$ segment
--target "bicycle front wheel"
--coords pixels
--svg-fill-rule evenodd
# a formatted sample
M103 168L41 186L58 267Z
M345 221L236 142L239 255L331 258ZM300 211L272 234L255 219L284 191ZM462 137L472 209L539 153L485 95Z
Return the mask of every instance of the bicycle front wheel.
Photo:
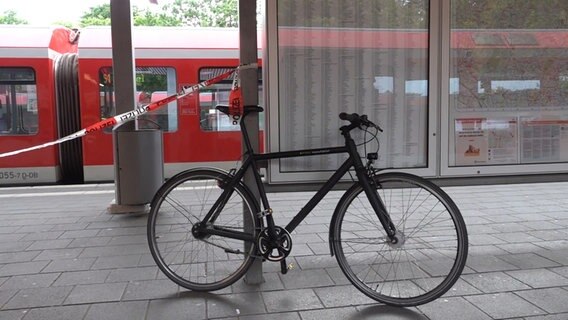
M245 186L238 185L231 191L230 195L217 210L213 218L208 221L202 221L225 189L225 182L231 178L223 172L207 169L197 169L184 172L170 179L161 187L152 201L147 228L148 241L153 258L163 273L180 286L197 291L217 290L230 285L239 279L247 270L253 262L256 248L254 242L213 235L198 234L193 227L199 223L229 231L235 231L247 234L251 239L255 239L259 228L259 220L256 216L257 208Z
M338 204L332 223L332 247L342 271L353 284L366 295L378 301L394 306L413 306L430 302L448 291L458 279L466 263L468 246L466 226L459 210L449 196L441 189L429 181L413 175L401 173L385 173L373 177L378 194L396 229L397 243L392 244L359 183L347 191Z

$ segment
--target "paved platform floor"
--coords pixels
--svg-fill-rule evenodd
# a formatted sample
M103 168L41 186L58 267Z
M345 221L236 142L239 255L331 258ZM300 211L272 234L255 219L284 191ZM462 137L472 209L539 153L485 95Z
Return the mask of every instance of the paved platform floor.
M369 299L352 287L340 272L334 258L329 255L327 240L328 225L340 192L331 193L311 216L296 229L291 260L297 267L286 275L279 274L279 264L264 264L264 285L248 286L241 281L224 290L207 294L190 292L177 286L163 276L155 265L146 243L146 215L110 215L105 212L114 197L114 185L91 185L58 187L0 188L0 319L58 319L283 319L287 320L328 319L476 319L568 320L568 183L543 183L445 188L462 210L470 235L470 253L466 269L461 279L447 295L431 303L414 308L400 309L384 306ZM279 193L271 196L277 217L290 217L312 193Z

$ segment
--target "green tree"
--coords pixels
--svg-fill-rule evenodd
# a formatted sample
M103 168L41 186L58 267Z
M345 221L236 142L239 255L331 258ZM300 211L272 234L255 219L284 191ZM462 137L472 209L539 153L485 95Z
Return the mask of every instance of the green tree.
M180 26L182 22L178 20L165 13L153 13L148 10L141 10L136 7L133 7L133 24L136 26Z
M0 16L0 24L8 24L13 25L24 24L28 24L28 21L25 20L18 17L16 12L12 10L7 10L1 15Z
M181 25L181 22L171 17L165 13L153 13L150 11L133 6L132 11L133 19L133 24L136 26L177 26ZM80 20L80 26L92 26L111 25L111 19L110 4L106 3L95 7L91 7L89 11L83 14Z
M99 26L110 25L110 4L107 3L102 5L91 7L88 12L85 13L81 16L80 23L81 26Z
M182 25L200 27L238 27L238 0L176 0L172 3L166 5L162 8L174 19L181 22Z
M162 6L162 12L156 13L146 9L140 9L134 6L132 10L133 18L133 24L137 26L183 26L206 27L238 27L238 0L176 0L175 2ZM80 22L80 26L101 25L110 25L110 4L105 4L93 7L82 15Z

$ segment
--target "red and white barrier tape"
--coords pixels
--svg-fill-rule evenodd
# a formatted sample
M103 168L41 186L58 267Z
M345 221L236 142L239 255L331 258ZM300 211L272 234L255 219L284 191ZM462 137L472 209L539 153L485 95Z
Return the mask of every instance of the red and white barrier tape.
M228 77L240 69L256 68L256 63L251 64L242 65L232 70L215 77L191 86L183 87L181 91L176 94L167 97L161 100L137 108L132 111L120 114L96 123L88 127L69 135L54 141L48 142L40 145L0 154L0 158L14 155L26 152L44 148L78 138L97 131L133 120L139 116L158 109L171 102L181 98L210 85L217 83Z

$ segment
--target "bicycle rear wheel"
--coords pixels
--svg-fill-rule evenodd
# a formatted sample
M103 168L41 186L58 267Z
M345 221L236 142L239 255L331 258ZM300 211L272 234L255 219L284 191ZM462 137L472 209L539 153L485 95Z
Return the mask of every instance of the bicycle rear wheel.
M371 298L390 305L401 306L415 306L434 300L449 290L458 279L466 263L468 247L467 230L459 209L445 192L431 182L413 175L401 173L387 173L374 176L377 192L396 228L398 243L391 243L369 202L361 186L357 184L347 191L338 204L332 222L332 246L338 262L345 275L358 289Z
M224 190L225 182L231 178L223 172L207 169L197 169L183 172L170 179L161 187L152 201L147 228L148 241L151 253L158 266L172 281L185 288L197 291L217 290L230 285L242 277L253 262L256 249L255 243L216 235L201 235L195 232L194 226L202 221ZM254 240L261 225L255 213L258 212L256 204L251 198L248 189L241 185L237 185L212 223L208 220L207 224L227 230L247 233Z

